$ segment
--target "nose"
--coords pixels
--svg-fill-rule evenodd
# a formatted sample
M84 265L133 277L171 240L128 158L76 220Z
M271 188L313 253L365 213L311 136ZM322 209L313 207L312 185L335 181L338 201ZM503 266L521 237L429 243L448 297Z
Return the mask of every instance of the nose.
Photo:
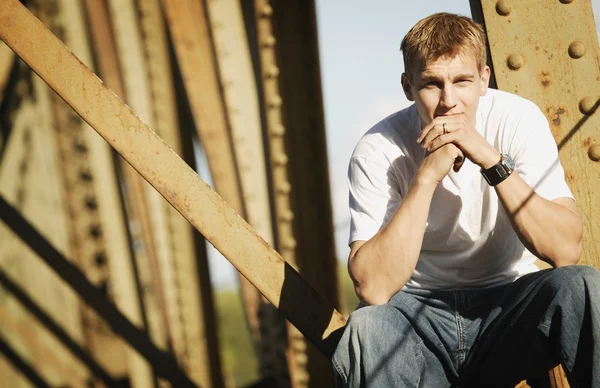
M442 91L441 92L440 105L444 108L449 109L453 108L456 104L456 94L453 85L445 85Z

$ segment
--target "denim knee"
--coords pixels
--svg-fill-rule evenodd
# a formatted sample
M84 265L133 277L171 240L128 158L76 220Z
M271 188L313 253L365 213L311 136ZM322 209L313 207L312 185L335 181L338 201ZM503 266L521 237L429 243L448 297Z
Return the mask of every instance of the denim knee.
M350 329L351 331L360 333L361 334L365 334L365 332L372 332L373 327L381 327L392 323L389 317L392 312L393 308L386 304L382 305L370 306L361 307L353 312L350 316L346 326L346 330Z
M568 266L560 267L551 271L548 281L548 285L556 291L563 291L571 293L580 294L587 288L591 288L598 289L600 286L600 272L593 267L585 265L572 265Z

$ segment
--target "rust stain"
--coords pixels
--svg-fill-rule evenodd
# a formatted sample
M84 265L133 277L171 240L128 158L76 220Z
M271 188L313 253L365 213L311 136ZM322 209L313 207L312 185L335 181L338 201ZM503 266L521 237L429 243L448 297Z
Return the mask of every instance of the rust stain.
M583 148L587 148L586 149L590 147L592 143L592 138L590 137L588 137L584 139L583 144Z
M551 105L547 107L546 111L546 115L548 119L553 125L553 126L557 127L561 125L562 116L564 115L568 115L568 113L567 108L563 105L557 106L555 105Z
M541 71L539 75L538 76L538 80L544 88L548 88L551 85L552 81L550 74L548 71Z
M571 184L575 182L576 180L575 175L567 171L565 171L565 176L567 183Z

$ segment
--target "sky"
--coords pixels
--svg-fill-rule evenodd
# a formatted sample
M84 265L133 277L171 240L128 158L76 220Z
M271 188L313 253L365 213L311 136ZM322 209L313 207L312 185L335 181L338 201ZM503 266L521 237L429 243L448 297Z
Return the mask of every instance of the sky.
M347 244L349 223L347 176L347 165L354 147L362 135L374 124L388 115L410 105L403 94L400 81L403 70L402 58L399 48L402 38L417 21L435 12L450 12L470 16L469 0L434 0L422 1L392 0L316 0L320 55L327 136L328 154L337 257L342 261L346 261L349 251ZM209 249L209 262L213 284L218 288L231 288L237 285L235 270L216 250ZM600 25L600 0L592 0L595 16L596 26Z

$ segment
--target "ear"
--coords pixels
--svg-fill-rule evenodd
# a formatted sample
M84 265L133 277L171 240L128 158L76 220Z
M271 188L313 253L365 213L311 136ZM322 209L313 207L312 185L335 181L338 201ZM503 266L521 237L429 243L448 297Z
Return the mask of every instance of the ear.
M485 65L481 72L480 84L481 82L480 91L480 96L484 96L487 92L487 90L489 86L489 82L491 75L491 71L488 65Z
M414 101L414 97L412 92L411 90L411 86L410 82L406 73L403 73L401 79L402 86L406 97L410 102Z

